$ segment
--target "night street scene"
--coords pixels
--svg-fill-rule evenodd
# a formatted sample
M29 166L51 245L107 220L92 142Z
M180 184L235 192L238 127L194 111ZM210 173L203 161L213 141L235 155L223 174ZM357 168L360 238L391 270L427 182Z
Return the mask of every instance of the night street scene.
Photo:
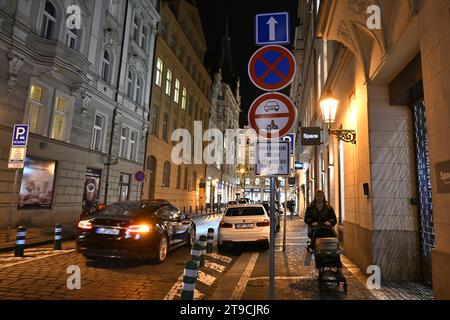
M0 303L29 300L50 301L159 301L158 308L167 308L167 319L193 319L244 316L248 319L271 319L284 303L375 303L450 300L450 0L0 0Z

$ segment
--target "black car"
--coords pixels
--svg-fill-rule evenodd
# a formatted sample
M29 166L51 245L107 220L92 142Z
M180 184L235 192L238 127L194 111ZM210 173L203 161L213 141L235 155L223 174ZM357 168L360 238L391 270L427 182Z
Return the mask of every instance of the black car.
M77 251L90 258L96 257L153 259L160 264L164 260L169 250L184 245L194 245L196 234L196 224L187 216L182 214L180 210L166 201L154 201L118 202L96 212L89 218L78 223Z
M278 211L276 204L275 207L275 223L276 221L275 227L276 225L275 231L278 232L279 232L280 228L280 214L279 209ZM270 217L271 214L270 205L267 201L263 201L262 204Z

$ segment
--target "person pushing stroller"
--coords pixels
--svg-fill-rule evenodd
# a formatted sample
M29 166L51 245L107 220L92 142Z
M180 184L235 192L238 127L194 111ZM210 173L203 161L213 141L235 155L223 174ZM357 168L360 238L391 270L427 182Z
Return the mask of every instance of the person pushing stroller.
M308 236L311 240L311 245L314 246L315 240L314 232L317 227L326 226L332 228L337 224L337 219L333 207L329 205L322 190L317 190L314 201L311 204L306 210L305 217L305 222L309 227L308 232Z

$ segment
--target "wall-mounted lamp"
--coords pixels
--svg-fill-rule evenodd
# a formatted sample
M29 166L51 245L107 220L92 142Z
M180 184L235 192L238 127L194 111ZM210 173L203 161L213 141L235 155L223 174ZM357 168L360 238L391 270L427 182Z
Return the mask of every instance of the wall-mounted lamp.
M335 123L337 110L339 104L339 100L332 95L331 89L328 89L324 97L319 101L324 122L328 125L328 133L331 135L336 135L339 140L346 142L351 142L352 144L356 144L356 130L351 130L339 129L335 130L331 129L331 124Z

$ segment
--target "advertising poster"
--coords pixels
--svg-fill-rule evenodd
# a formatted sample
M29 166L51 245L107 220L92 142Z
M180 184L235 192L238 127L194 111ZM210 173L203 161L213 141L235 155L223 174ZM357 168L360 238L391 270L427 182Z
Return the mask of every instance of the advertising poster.
M20 197L19 208L50 208L52 204L53 193L55 173L56 165L56 161L50 160L27 157L24 166L19 197Z
M100 185L102 170L93 168L87 168L84 188L83 197L83 207L86 208L96 207L99 202L100 189Z

